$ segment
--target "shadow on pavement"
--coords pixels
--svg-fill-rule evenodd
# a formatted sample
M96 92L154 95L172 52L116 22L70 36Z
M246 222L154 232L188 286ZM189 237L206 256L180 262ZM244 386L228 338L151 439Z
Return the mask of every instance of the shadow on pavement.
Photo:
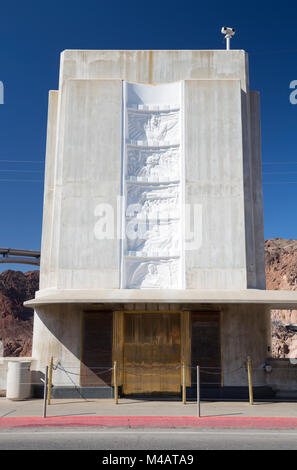
M48 406L63 405L77 404L88 403L94 403L94 400L84 400L83 403L80 399L80 401L62 402L50 402L52 403Z
M11 410L9 411L8 411L3 414L1 414L0 418L1 416L1 418L5 417L10 414L15 412L18 410Z
M48 413L47 417L49 418L62 417L77 416L81 416L96 415L96 412L90 412L88 413L76 413L70 414L54 415L49 415Z
M221 417L225 416L227 417L231 416L229 417L236 415L243 415L243 413L229 413L225 414L221 414L207 415L205 415L201 416L205 418L216 417Z

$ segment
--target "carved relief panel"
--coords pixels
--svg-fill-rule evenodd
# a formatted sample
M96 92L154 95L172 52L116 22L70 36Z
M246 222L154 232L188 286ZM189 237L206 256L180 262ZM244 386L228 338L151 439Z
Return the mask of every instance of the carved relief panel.
M182 200L182 162L181 83L155 86L149 85L137 85L124 83L124 121L123 190L124 194L122 264L122 287L135 289L174 288L182 288Z

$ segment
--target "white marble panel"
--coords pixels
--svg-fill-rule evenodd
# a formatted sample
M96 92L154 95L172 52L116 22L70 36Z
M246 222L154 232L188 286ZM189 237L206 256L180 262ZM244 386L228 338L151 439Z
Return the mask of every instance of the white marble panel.
M166 146L178 143L180 139L179 118L180 114L179 111L168 111L164 112L160 111L136 111L128 110L128 141L137 142L146 142L149 144L157 146Z
M145 259L128 259L126 263L126 283L128 288L135 289L170 289L179 288L180 282L180 263L179 259L170 259L166 258L162 259L148 259L150 260Z
M162 256L171 256L174 254L179 257L180 253L179 220L161 221L157 222L148 220L145 221L132 219L127 221L126 222L126 255L131 256L145 256L149 257Z
M147 148L127 147L127 166L126 179L133 181L158 181L162 182L171 181L177 181L180 177L180 150L179 146L174 146L167 148Z
M175 184L143 184L127 183L127 193L126 200L127 202L126 217L134 217L142 219L165 219L180 218L180 207L179 200L180 196L179 189L179 185Z
M123 164L125 207L123 213L125 230L122 251L122 287L138 289L152 288L181 288L182 244L181 236L182 200L181 187L182 183L181 124L181 83L160 86L124 84L124 166Z

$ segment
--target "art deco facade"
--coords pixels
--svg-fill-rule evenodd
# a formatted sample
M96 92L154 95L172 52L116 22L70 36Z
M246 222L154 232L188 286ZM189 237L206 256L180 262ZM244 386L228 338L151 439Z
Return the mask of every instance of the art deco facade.
M119 383L123 394L144 393L180 393L182 363L186 365L189 394L196 379L191 373L197 364L217 371L212 375L203 374L201 379L223 393L232 387L245 386L247 382L244 364L249 354L257 365L264 363L270 351L269 307L296 305L295 293L265 292L265 282L259 93L250 91L247 54L243 51L64 51L61 56L59 91L50 91L49 104L40 290L28 304L35 308L33 351L38 373L51 358L77 371L74 383L90 396L111 396L112 376L99 367L111 367L116 360L119 367ZM70 393L74 385L70 382L59 388L62 397ZM259 371L258 383L265 385L265 374Z

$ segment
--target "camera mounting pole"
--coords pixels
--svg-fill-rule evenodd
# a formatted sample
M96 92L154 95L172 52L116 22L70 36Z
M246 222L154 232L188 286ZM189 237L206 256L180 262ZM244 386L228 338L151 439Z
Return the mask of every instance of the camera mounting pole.
M230 39L234 36L236 31L235 30L234 28L226 27L224 26L221 31L221 33L225 35L226 43L226 50L230 50Z

